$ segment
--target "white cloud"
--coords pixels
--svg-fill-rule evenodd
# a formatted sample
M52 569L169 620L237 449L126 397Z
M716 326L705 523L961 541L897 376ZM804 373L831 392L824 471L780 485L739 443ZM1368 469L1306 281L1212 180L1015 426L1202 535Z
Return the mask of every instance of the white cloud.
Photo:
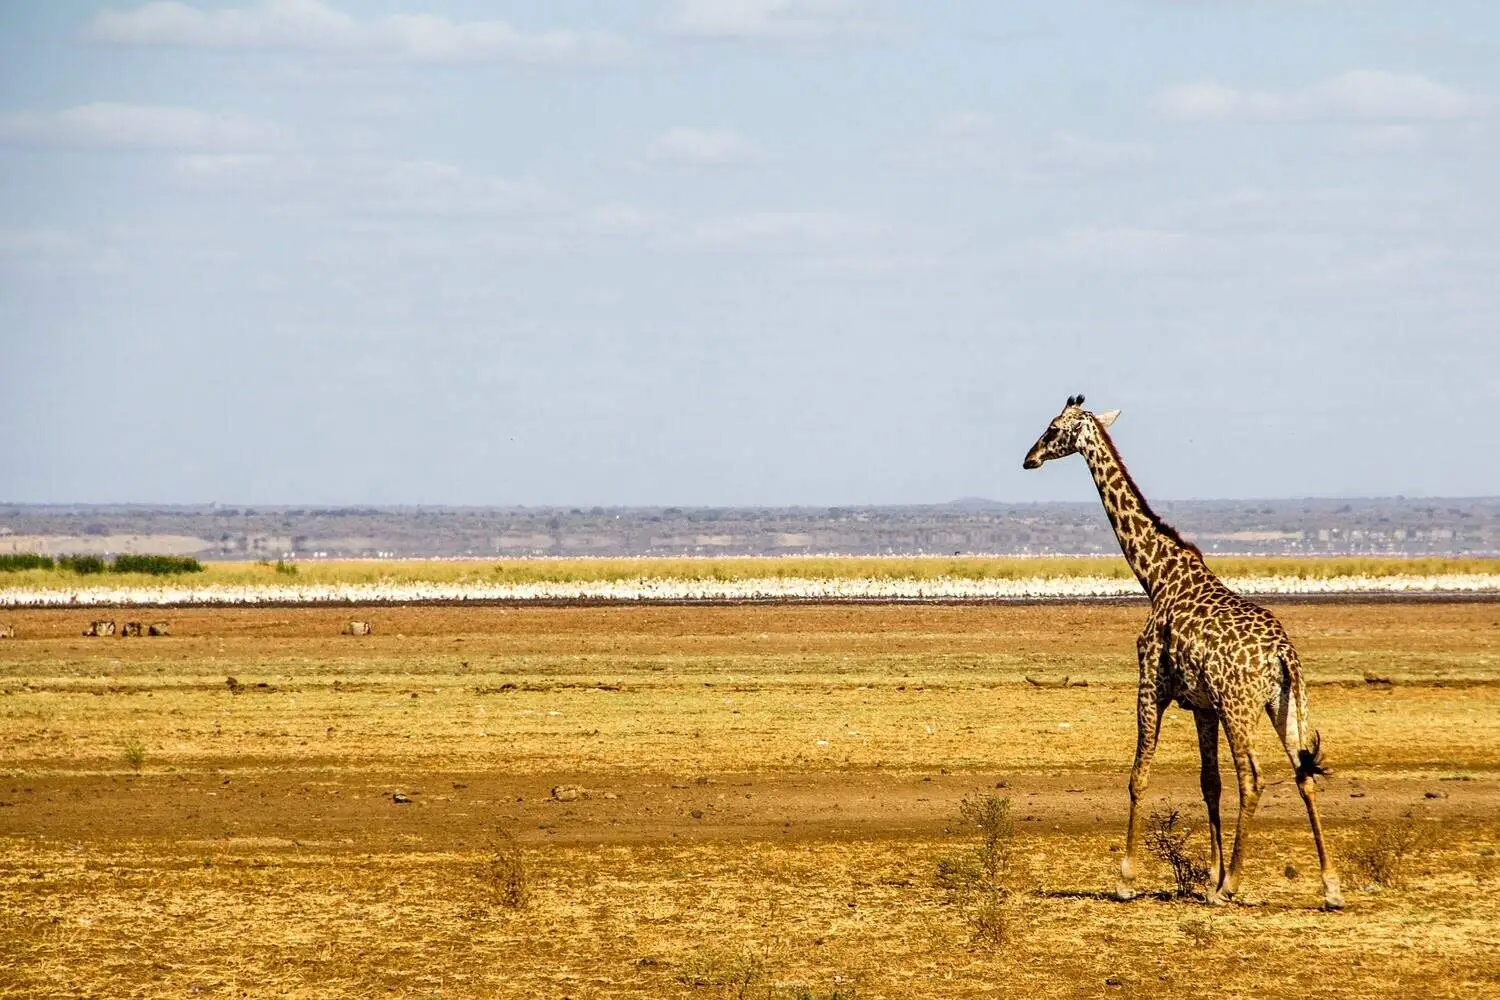
M1114 141L1070 132L1037 135L1009 128L992 114L968 108L946 114L936 120L933 137L916 147L918 157L937 160L943 165L1002 172L1019 179L1074 181L1081 176L1125 172L1149 165L1155 158L1154 148L1143 143Z
M1174 118L1205 121L1448 121L1480 116L1487 112L1486 101L1418 75L1356 69L1297 91L1264 91L1244 90L1210 82L1179 85L1164 91L1159 102L1163 111Z
M652 156L656 161L681 165L714 167L739 165L751 162L760 156L760 149L743 135L731 130L705 130L686 128L672 128L657 138L653 146Z
M243 116L184 108L98 102L54 112L27 111L0 116L0 142L98 148L186 150L236 150L259 149L277 145L278 135L271 126Z
M875 235L876 227L865 221L841 213L825 212L770 211L739 214L705 221L695 227L692 234L694 241L701 245L720 248L756 248L773 249L779 247L834 244L857 241Z
M1412 151L1421 148L1425 143L1426 135L1420 128L1407 124L1383 124L1359 128L1349 140L1349 148L1357 152L1372 153L1395 153Z
M1144 264L1180 254L1189 247L1191 240L1186 233L1161 229L1128 227L1081 227L1067 231L1043 247L1048 256L1070 260Z
M566 209L565 199L541 185L468 170L452 164L429 160L383 160L305 156L191 155L176 158L172 167L175 178L187 188L236 196L278 213L373 218L397 216L473 220L558 214Z
M133 10L102 10L86 25L85 38L107 44L252 49L276 48L342 52L381 56L420 62L465 62L500 60L537 64L601 63L619 59L626 47L623 41L605 33L565 31L525 33L500 20L458 22L428 14L391 14L363 21L317 0L265 0L260 6L207 11L173 0L156 0Z
M817 41L871 34L881 30L869 0L676 0L675 9L669 20L669 29L679 35L698 38L763 42L794 42Z
M942 115L937 124L938 135L951 138L983 137L993 133L996 127L994 116L980 111L965 109Z
M644 232L654 227L655 221L650 213L633 205L621 203L612 203L594 207L585 212L582 219L582 229L592 235L606 237L628 236Z
M942 265L942 260L936 256L916 254L844 254L813 257L804 262L800 270L813 277L858 280L888 280L935 273Z

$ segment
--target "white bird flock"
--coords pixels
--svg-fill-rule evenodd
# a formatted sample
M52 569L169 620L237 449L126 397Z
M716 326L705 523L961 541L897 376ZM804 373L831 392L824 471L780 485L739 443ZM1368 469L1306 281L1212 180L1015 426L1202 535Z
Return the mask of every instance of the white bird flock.
M1138 596L1143 593L1136 580L1080 576L1019 579L874 579L763 578L725 581L673 579L579 582L487 583L397 582L350 584L308 584L117 587L100 586L76 589L0 589L0 607L257 605L262 604L399 604L421 602L612 602L624 603L797 601L954 602L1044 599L1062 600ZM1317 579L1292 576L1230 577L1224 582L1238 593L1254 596L1389 594L1500 594L1500 574L1454 574L1448 575L1345 576Z

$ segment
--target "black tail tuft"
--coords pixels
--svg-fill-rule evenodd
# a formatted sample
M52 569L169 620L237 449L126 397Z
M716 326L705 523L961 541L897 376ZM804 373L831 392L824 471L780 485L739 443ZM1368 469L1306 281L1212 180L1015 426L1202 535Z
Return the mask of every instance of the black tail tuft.
M1323 763L1321 748L1320 734L1315 732L1312 738L1310 749L1299 749L1298 754L1297 777L1300 781L1320 775L1325 775L1329 774Z

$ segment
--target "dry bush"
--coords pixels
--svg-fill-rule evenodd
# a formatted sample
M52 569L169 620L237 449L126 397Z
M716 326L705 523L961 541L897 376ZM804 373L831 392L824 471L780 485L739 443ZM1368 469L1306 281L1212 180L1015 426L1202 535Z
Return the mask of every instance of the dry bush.
M137 738L132 736L123 740L121 744L121 751L124 762L138 772L143 765L146 757L146 746Z
M1418 857L1430 852L1434 845L1430 833L1424 829L1409 814L1396 820L1371 823L1363 827L1342 853L1345 862L1369 883L1387 888L1401 888L1409 880L1411 863Z
M507 909L519 909L526 906L530 898L530 884L523 851L510 833L502 830L496 834L496 841L485 868L486 880L493 891L496 902Z
M1186 897L1207 888L1208 870L1189 850L1189 841L1193 832L1182 820L1178 810L1169 804L1165 810L1155 810L1147 818L1145 840L1148 852L1169 866L1172 872L1177 897Z
M692 953L679 967L674 978L685 986L714 988L721 996L747 999L766 978L765 958L749 948L731 952L709 949Z
M951 903L959 908L977 940L990 945L1000 945L1013 940L1017 929L1012 907L1013 888L1010 884L1014 857L1014 827L1010 799L990 795L965 797L960 803L959 826L979 833L979 844L970 850L939 858L934 881Z

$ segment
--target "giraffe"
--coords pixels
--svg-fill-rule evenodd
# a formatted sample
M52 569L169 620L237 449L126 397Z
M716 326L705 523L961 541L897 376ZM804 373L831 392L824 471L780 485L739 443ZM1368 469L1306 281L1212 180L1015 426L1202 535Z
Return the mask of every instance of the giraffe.
M1281 623L1268 611L1232 592L1207 566L1200 551L1154 513L1126 469L1106 429L1118 418L1119 410L1095 414L1083 409L1084 396L1072 396L1026 455L1022 468L1035 469L1047 461L1077 453L1084 456L1127 562L1152 602L1150 616L1137 642L1139 666L1137 746L1129 782L1130 808L1116 896L1132 899L1140 821L1140 802L1146 790L1164 710L1174 701L1194 714L1200 750L1200 785L1208 816L1210 843L1208 902L1216 905L1238 893L1250 826L1264 786L1252 739L1255 717L1262 709L1269 715L1294 770L1297 787L1307 811L1321 870L1324 908L1332 910L1344 906L1338 878L1326 849L1316 801L1315 776L1323 773L1319 734L1308 729L1306 692L1296 651ZM1221 725L1233 760L1240 796L1232 857L1225 869L1220 814L1219 732Z

